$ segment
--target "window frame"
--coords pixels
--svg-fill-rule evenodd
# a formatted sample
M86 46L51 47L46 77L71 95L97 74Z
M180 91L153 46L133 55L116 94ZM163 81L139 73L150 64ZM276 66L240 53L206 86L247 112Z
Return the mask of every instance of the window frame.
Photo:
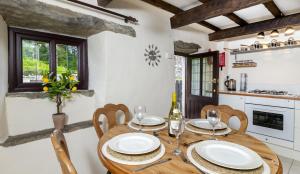
M22 40L24 39L37 41L48 42L49 44L49 58L50 72L56 73L56 44L65 44L78 47L78 77L79 83L78 88L83 90L88 89L88 64L87 43L86 39L77 38L66 36L35 31L17 28L8 27L9 36L9 54L8 69L9 87L8 92L27 92L42 91L42 83L23 83L23 77L22 54Z

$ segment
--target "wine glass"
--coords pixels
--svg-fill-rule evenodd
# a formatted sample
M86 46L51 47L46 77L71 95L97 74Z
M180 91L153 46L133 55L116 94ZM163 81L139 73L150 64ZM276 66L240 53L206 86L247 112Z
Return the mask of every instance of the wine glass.
M215 130L216 124L217 126L220 122L221 118L219 112L216 110L208 110L207 113L207 119L211 126L212 126L213 130L212 136L211 139L214 140L218 140L215 137Z
M134 109L134 114L136 119L138 120L140 127L138 131L141 132L142 132L142 126L141 122L143 119L146 113L146 107L144 106L135 106Z
M185 125L184 120L181 116L181 118L177 120L172 120L171 123L171 127L172 131L175 135L176 136L177 146L175 150L174 149L173 154L177 156L181 154L180 145L179 139L181 134L183 134Z

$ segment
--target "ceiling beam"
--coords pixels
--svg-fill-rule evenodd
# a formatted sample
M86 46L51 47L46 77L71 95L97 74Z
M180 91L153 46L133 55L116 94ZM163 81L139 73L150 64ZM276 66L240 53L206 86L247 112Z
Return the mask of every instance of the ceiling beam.
M147 3L162 9L174 14L178 14L184 12L183 10L175 6L173 6L173 5L161 0L141 0ZM207 22L203 21L198 23L199 24L214 31L218 31L221 29Z
M235 14L234 13L231 13L223 15L225 16L236 23L237 24L241 26L243 26L248 24L248 22L244 20ZM210 0L198 0L202 3L205 3L209 1Z
M98 4L98 5L103 7L109 4L112 0L97 0Z
M284 15L278 7L274 2L275 1L272 1L264 3L264 6L271 12L273 16L277 18L280 17L284 16Z
M223 16L225 16L236 23L237 24L241 26L247 25L249 23L235 14L234 13L230 13L225 15Z
M171 24L172 28L176 28L191 24L192 23L204 21L204 20L218 16L228 14L241 9L264 3L271 1L272 0L219 0L211 0L201 5L188 10L181 13L177 14L171 18Z
M209 34L209 40L212 41L224 39L229 38L236 37L244 35L253 34L263 31L267 31L284 28L288 26L293 26L300 25L300 13L299 13L291 15L272 19L258 22L249 24L245 26L231 28L219 31Z

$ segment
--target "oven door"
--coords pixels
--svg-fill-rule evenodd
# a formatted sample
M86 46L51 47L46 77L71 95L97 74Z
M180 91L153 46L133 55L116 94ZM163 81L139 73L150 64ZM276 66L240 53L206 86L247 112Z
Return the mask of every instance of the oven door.
M248 131L251 132L268 136L281 139L290 141L294 142L294 109L268 106L251 104L246 104L245 106L245 110L248 117L249 124L248 127Z

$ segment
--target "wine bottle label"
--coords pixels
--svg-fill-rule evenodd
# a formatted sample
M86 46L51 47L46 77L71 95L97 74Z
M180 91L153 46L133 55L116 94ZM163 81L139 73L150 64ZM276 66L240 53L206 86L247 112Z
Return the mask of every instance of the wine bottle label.
M173 135L175 135L174 131L172 130L174 129L178 129L179 127L180 121L178 120L170 120L169 125L170 123L169 129L169 133Z

